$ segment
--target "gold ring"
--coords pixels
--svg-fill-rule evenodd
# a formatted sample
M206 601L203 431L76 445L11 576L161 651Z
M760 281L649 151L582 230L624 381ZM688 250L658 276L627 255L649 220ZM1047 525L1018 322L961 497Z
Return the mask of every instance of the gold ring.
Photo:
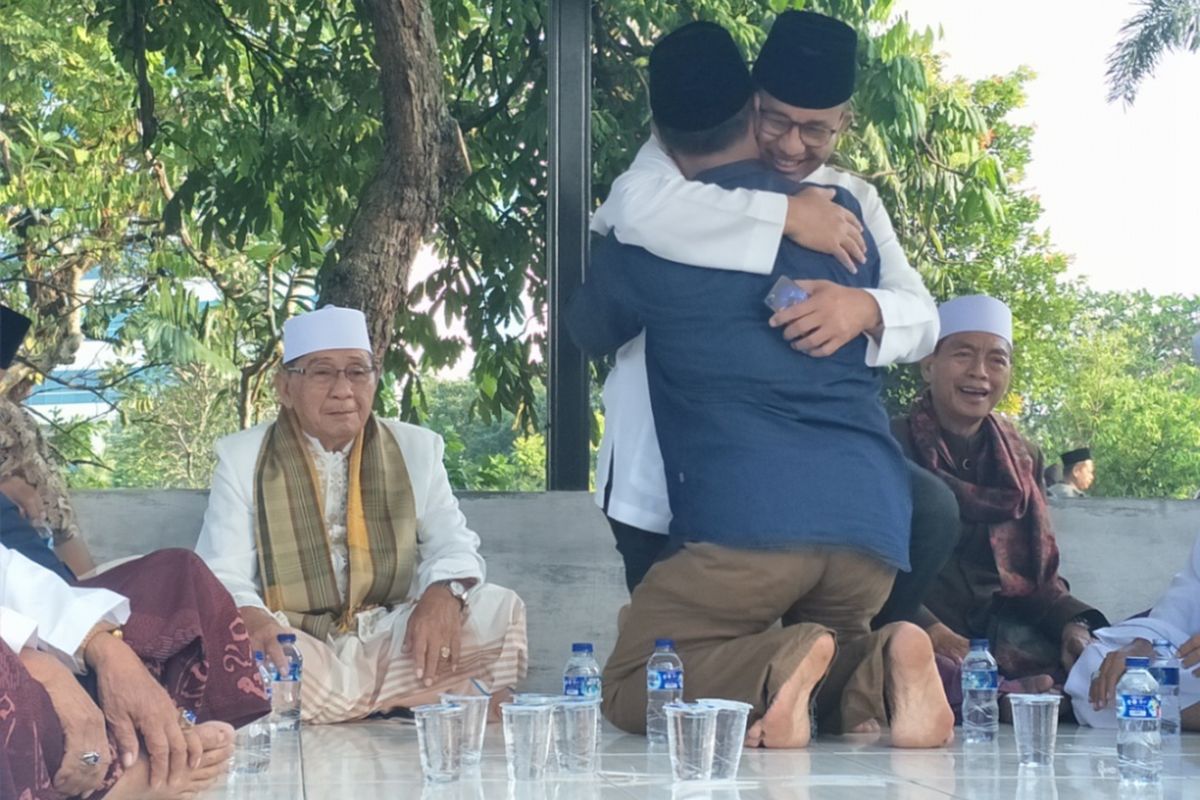
M451 654L451 650L449 646L443 645L440 650L440 656L442 660L448 660Z

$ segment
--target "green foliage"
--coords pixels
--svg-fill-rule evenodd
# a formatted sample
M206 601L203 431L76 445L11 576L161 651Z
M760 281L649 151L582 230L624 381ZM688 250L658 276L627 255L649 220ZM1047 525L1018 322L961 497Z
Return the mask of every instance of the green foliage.
M1200 50L1200 0L1140 0L1140 9L1121 29L1119 42L1108 58L1109 103L1120 99L1127 106L1132 105L1142 82L1152 74L1161 56L1168 51L1183 50L1194 52Z
M281 320L315 301L319 271L337 268L330 254L347 231L382 151L378 70L364 4L341 0L24 0L0 17L0 300L30 311L37 322L34 370L14 370L0 390L19 395L57 365L69 362L84 335L113 343L123 359L96 378L120 392L118 419L101 454L89 449L105 432L77 427L59 435L64 453L83 463L75 478L92 483L203 485L208 468L202 453L215 435L252 424L271 408L270 373L278 361ZM854 126L841 140L836 161L877 185L905 250L939 299L980 290L1007 299L1016 314L1019 348L1011 407L1051 449L1086 439L1112 453L1099 464L1100 491L1183 494L1200 479L1189 457L1191 369L1184 362L1186 335L1200 325L1193 300L1097 295L1063 279L1068 262L1039 227L1039 200L1018 188L1030 158L1031 129L1009 122L1033 76L1026 70L971 84L944 75L931 30L914 30L886 0L693 0L594 3L593 203L599 203L649 132L645 67L651 45L661 34L693 18L726 24L748 56L756 52L775 13L804 6L845 19L862 34ZM460 488L541 488L546 321L546 8L544 0L429 0L439 43L447 105L462 131L473 172L441 209L432 244L439 266L412 287L398 319L377 410L428 424L446 436L448 468ZM912 369L889 375L889 404L903 409L918 388ZM465 384L425 379L472 352L471 381Z

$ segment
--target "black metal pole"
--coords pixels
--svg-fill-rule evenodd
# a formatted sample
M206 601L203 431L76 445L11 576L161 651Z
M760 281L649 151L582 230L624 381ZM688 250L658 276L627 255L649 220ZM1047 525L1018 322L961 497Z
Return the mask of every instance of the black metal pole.
M554 490L584 490L588 489L590 421L587 361L569 337L562 313L576 288L581 284L588 254L588 225L590 205L591 0L549 0L548 54L549 174L547 253L549 320L549 352L547 489Z

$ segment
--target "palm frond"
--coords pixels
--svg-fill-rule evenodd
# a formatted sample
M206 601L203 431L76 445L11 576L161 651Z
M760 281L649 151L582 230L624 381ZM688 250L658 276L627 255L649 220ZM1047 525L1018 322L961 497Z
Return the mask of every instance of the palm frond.
M1109 57L1106 76L1109 84L1108 102L1122 100L1127 106L1132 104L1143 80L1153 74L1160 58L1165 52L1177 50L1197 51L1200 47L1200 0L1142 0L1140 11L1122 26L1118 43Z

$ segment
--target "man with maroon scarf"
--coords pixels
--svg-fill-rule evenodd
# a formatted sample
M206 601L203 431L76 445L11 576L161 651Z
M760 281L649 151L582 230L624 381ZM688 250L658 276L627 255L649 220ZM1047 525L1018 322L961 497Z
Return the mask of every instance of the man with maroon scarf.
M1068 584L1058 574L1059 554L1045 499L1043 458L1038 448L1019 434L1011 421L993 411L1009 389L1013 351L1012 320L1008 306L993 298L979 295L956 298L940 306L941 335L935 351L920 363L927 387L907 416L893 420L893 432L910 459L941 477L958 498L963 529L958 546L926 597L921 620L941 657L951 663L961 662L968 650L968 639L987 638L1005 679L1050 675L1059 684L1091 639L1091 631L1109 624L1102 613L1070 595ZM1047 690L1052 682L1039 677L1036 687Z

